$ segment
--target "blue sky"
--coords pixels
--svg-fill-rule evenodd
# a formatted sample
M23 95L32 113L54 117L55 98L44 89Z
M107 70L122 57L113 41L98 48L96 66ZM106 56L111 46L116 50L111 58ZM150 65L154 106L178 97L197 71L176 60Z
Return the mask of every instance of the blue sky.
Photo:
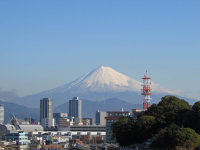
M200 1L172 0L165 1L155 0L134 1L130 0L103 0L99 1L85 0L70 1L62 0L58 1L44 0L42 1L38 0L30 1L24 0L16 1L0 0L0 66L1 70L0 77L0 90L3 91L11 90L15 91L21 96L35 93L62 85L77 78L95 68L102 65L111 67L131 77L140 81L146 69L148 69L153 81L169 89L183 90L183 96L200 98L200 90L199 86L200 80L200 10Z

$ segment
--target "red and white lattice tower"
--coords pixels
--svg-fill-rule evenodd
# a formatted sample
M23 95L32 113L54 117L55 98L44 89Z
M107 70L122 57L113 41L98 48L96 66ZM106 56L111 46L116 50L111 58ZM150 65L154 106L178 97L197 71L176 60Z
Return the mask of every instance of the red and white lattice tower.
M150 80L151 78L147 76L147 71L146 69L146 73L142 79L143 79L143 86L142 84L143 88L142 90L143 100L143 110L147 110L150 106L150 102L151 98L150 96L152 95L151 92L152 88L151 90L151 81Z

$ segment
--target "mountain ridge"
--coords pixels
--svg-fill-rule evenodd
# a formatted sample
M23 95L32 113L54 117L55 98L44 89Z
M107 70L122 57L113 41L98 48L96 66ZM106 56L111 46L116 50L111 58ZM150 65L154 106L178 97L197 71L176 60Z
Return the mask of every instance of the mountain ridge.
M12 102L24 104L25 106L29 106L38 107L39 105L39 100L45 97L50 97L54 100L54 104L58 106L58 105L63 104L67 99L67 101L76 95L82 99L89 99L95 101L100 101L114 97L118 98L131 103L136 104L140 101L142 104L142 96L140 95L142 86L142 82L140 82L125 75L117 71L110 67L101 66L95 69L94 69L88 73L73 81L58 87L35 94L16 99ZM178 92L160 87L157 83L152 82L152 89L153 97L156 97L156 99L160 99L163 95L177 95Z
M101 66L95 69L94 69L88 73L73 81L58 87L48 90L39 93L58 92L62 92L62 91L66 92L68 90L79 90L79 92L85 92L86 89L90 91L96 92L100 92L111 91L116 92L129 91L140 92L142 88L142 82L140 82L125 75L115 70L110 67ZM181 91L167 89L162 87L157 84L151 81L153 90L156 93L160 93L179 94L180 92Z
M18 104L10 102L7 102L1 99L0 100L0 104L4 106L4 117L5 123L9 123L12 117L12 114L16 115L14 116L20 119L29 118L33 118L37 121L39 121L39 109L37 108L32 108L28 107Z

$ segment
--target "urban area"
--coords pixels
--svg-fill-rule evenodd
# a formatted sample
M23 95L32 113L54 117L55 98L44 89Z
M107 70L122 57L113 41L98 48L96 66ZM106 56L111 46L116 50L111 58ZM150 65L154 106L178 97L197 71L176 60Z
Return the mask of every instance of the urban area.
M30 119L26 120L18 120L13 113L10 124L4 124L4 106L0 104L0 122L1 120L0 129L1 149L101 149L119 149L119 145L117 144L116 140L112 135L112 124L125 117L133 121L137 119L137 115L142 112L146 110L150 107L151 84L150 80L151 78L147 76L147 71L143 79L143 83L142 95L144 96L143 105L143 109L132 109L132 113L123 109L119 110L103 112L98 109L95 114L95 118L82 118L82 100L77 97L73 97L69 102L69 113L53 113L53 100L50 98L42 98L40 101L40 122L34 122ZM148 142L147 142L145 146L148 146Z
M4 116L5 109L3 105L0 105L0 149L25 149L42 149L46 150L61 149L103 150L139 150L152 149L151 145L155 145L156 149L175 147L178 149L182 149L182 147L176 147L176 145L182 145L187 148L191 149L199 146L200 138L196 131L198 132L199 127L198 116L200 108L200 102L196 102L192 107L185 101L175 97L176 96L166 96L162 98L159 104L150 106L151 96L151 78L147 76L147 70L146 73L142 79L143 79L141 98L143 102L143 109L133 108L132 112L127 111L122 108L119 110L109 110L105 112L96 109L95 118L82 118L82 103L85 103L78 97L74 97L68 101L69 105L69 112L53 113L53 100L50 98L42 98L40 101L40 122L35 122L32 118L24 120L17 119L13 113L9 124L4 124ZM179 128L178 125L187 126L191 128ZM197 118L196 126L193 122ZM170 137L166 143L166 137ZM175 140L177 143L173 143Z

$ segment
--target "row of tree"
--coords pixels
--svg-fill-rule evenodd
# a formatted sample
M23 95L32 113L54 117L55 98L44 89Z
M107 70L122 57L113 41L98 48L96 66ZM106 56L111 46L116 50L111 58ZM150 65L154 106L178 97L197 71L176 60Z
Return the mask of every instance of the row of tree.
M124 118L117 122L113 124L113 136L121 146L126 146L136 144L143 143L149 139L152 139L153 141L151 145L152 148L157 148L172 149L178 146L194 148L200 147L200 102L196 102L192 107L184 100L178 98L174 96L164 96L158 104L153 104L148 110L144 112L138 117L137 121L133 121L128 118Z

